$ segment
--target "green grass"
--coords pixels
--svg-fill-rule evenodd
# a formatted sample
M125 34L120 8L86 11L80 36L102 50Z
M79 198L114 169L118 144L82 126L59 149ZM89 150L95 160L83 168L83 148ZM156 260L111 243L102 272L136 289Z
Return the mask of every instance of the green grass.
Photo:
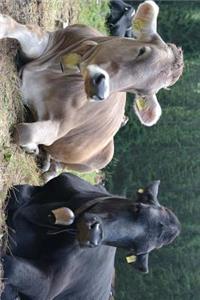
M80 12L78 20L78 22L84 24L88 25L97 29L102 33L106 33L105 20L105 18L109 10L108 5L109 0L83 0L81 1L80 2Z

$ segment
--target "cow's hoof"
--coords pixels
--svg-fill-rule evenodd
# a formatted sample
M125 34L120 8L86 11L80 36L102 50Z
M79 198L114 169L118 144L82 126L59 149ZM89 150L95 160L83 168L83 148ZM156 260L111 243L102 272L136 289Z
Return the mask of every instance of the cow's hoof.
M42 175L43 181L46 183L57 176L58 175L56 171L47 171L49 172L44 172Z
M48 172L48 171L50 168L50 160L45 160L41 162L40 165L40 169L42 173L44 173Z
M26 153L31 154L38 155L39 153L39 149L37 145L35 144L30 144L26 146L21 146L21 147Z
M38 153L37 158L36 160L38 168L41 170L41 173L44 173L49 171L51 165L50 156L47 152L40 147L39 150L39 155Z

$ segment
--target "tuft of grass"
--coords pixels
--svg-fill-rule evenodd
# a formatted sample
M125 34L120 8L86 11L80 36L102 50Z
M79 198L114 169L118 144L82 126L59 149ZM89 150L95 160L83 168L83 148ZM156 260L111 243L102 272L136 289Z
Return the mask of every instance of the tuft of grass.
M49 1L45 1L42 7L42 11L41 22L45 29L50 30L50 31L55 29L55 21L60 21L65 23L69 25L76 23L77 21L78 16L80 12L80 6L79 4L81 0L47 0ZM51 16L51 18L48 17Z
M92 184L98 184L103 182L105 178L104 176L104 172L102 171L96 171L88 173L81 173L73 171L70 172L72 173L91 183Z

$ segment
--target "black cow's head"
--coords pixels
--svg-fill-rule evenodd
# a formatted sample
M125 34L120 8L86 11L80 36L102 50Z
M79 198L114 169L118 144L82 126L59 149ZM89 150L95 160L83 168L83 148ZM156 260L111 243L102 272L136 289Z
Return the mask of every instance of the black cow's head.
M160 205L157 199L159 181L155 181L145 189L139 189L137 195L137 199L135 203L133 203L127 199L120 199L116 197L112 197L94 205L80 216L77 221L78 233L77 237L81 246L96 247L100 245L106 245L128 249L132 254L132 256L127 257L128 262L135 260L134 267L144 272L148 272L148 255L153 249L157 249L172 242L180 232L180 224L176 216L167 208Z
M109 3L110 11L109 15L106 18L106 25L110 34L111 35L115 36L119 36L126 37L124 36L131 37L132 35L132 23L135 12L134 8L129 4L121 0L111 0Z

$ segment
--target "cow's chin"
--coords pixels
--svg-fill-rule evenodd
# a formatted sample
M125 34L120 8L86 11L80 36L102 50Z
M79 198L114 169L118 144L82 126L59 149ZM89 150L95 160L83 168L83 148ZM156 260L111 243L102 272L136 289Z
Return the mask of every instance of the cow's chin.
M78 229L77 235L77 239L81 247L88 247L92 248L97 247L102 244L103 238L103 230L102 225L100 220L95 217L93 217L89 219L85 219L83 218L77 222L77 231Z

